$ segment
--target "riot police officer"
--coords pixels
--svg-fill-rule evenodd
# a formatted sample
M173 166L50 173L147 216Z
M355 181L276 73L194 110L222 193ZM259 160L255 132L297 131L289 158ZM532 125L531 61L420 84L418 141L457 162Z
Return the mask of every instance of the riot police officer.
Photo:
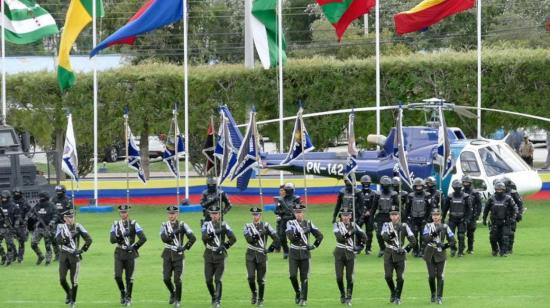
M339 215L341 209L344 208L354 209L356 214L360 214L363 213L363 196L360 190L355 189L355 193L354 190L353 185L348 179L344 179L345 187L340 190L337 197L337 201L334 209L332 223L334 224L338 215ZM356 223L360 224L358 220L362 220L362 215L357 215Z
M49 265L51 261L52 255L51 241L54 237L55 228L57 219L57 212L54 206L49 199L49 195L46 191L39 193L39 201L31 210L31 215L36 222L34 228L31 240L31 247L38 257L36 265L40 265L45 258L46 261L45 265ZM46 251L46 258L42 253L38 245L41 239L44 239Z
M483 214L483 224L487 226L487 217L491 212L490 241L492 249L492 255L496 257L498 253L502 257L507 256L509 247L508 247L511 230L511 222L515 220L518 212L517 207L512 198L505 193L506 188L504 182L497 182L494 187L496 193L488 199Z
M506 193L511 196L515 203L517 207L518 212L515 220L511 221L511 227L510 225L511 231L509 241L509 246L508 253L511 254L513 253L513 248L514 244L517 225L522 219L524 210L523 201L519 193L517 192L515 183L508 178L505 178Z
M464 175L461 180L462 180L463 189L464 193L468 194L470 198L470 203L472 211L468 222L466 226L467 248L467 254L473 254L474 250L474 241L475 233L477 226L477 222L481 216L482 210L482 198L480 192L476 190L472 187L473 182L470 176Z
M203 209L203 220L201 220L201 227L204 221L210 221L209 211L209 207L216 206L220 207L224 215L228 213L231 210L232 206L225 192L221 189L217 187L217 179L212 177L207 179L207 188L203 191L200 203Z
M251 304L262 307L264 302L265 282L265 277L267 270L267 254L274 251L279 245L279 239L276 232L269 223L262 221L262 208L254 207L250 209L252 217L252 222L244 225L244 236L248 244L247 250L245 255L248 281L252 295L251 300ZM272 240L271 245L267 246L267 240L270 236Z
M293 288L295 292L295 303L301 306L307 306L308 284L311 254L310 251L319 247L323 239L323 235L319 229L309 220L305 219L304 214L305 206L301 204L295 204L294 209L295 219L288 221L286 232L287 237L290 242L289 257L289 277ZM314 244L310 244L309 239L311 233L315 238ZM298 271L300 275L298 280Z
M115 279L121 295L120 304L130 306L131 304L133 285L133 277L135 266L135 260L139 255L138 250L147 240L142 228L135 220L131 220L128 213L130 208L127 204L118 206L119 214L121 219L113 223L110 233L110 240L111 244L116 244L114 255L115 263L114 267ZM124 271L125 275L126 286L125 287L122 277ZM135 240L137 236L138 241Z
M402 190L401 189L401 180L399 176L394 176L392 179L392 189L397 193L400 198L399 200L400 200L401 207L402 207L406 204L408 196L408 194L406 191Z
M435 177L431 176L430 176L426 178L425 182L426 188L426 192L430 194L430 204L432 209L438 207L436 208L441 208L442 191L437 190L436 181Z
M237 241L233 231L227 223L221 220L220 215L221 209L217 206L211 206L209 212L211 217L211 221L205 221L202 227L202 239L205 245L205 250L203 255L205 263L205 276L206 284L212 300L212 305L217 308L221 306L222 288L222 279L225 267L225 259L227 256L227 250Z
M443 216L442 220L444 223L447 213L449 214L448 226L453 233L457 235L458 241L458 257L464 256L466 227L470 222L472 210L469 195L462 191L462 183L458 180L454 179L451 185L454 192L449 194L444 203L443 210ZM456 253L456 247L452 246L451 249L451 256L454 257Z
M11 193L7 190L3 190L0 194L0 243L5 240L7 248L7 254L1 245L0 248L1 264L8 266L15 260L16 254L16 248L14 243L14 239L16 227L19 223L18 218L18 213L17 213L14 205L11 200Z
M399 207L399 198L398 193L392 190L392 183L391 179L387 176L383 176L380 180L381 191L377 193L374 199L373 207L371 215L374 215L374 220L376 224L376 235L380 250L378 256L378 257L382 257L384 254L385 244L383 239L381 235L382 227L384 223L391 221L389 213L393 205Z
M414 257L421 257L424 249L424 243L421 236L425 225L429 219L429 216L431 211L430 196L424 189L424 181L420 178L415 178L413 181L413 186L414 192L411 192L408 196L406 205L405 216L415 238L418 238L418 245L414 245Z
M299 196L295 195L295 188L293 183L286 183L283 188L284 192L284 196L280 196L275 198L276 206L274 212L276 216L277 222L277 233L281 241L281 245L284 254L283 258L287 260L289 251L287 238L286 233L287 222L294 219L294 212L293 208L297 205L302 203Z
M340 303L351 306L352 302L354 269L355 261L355 255L361 251L367 239L365 234L359 225L353 222L353 212L351 208L343 207L340 211L340 222L334 222L333 231L336 238L336 246L333 253L335 260L335 268L337 285L340 292ZM346 280L346 288L344 288L344 269Z
M81 224L74 222L74 211L70 209L63 213L65 223L57 225L55 239L60 248L59 269L60 283L66 294L66 299L65 303L71 307L75 307L78 287L78 281L80 266L80 262L82 259L82 254L87 251L92 243L92 238ZM71 286L67 283L66 276L69 271ZM80 248L80 237L85 241L84 245Z
M413 247L417 246L414 234L406 223L401 223L399 207L393 206L390 211L391 222L384 223L381 234L385 242L384 265L385 279L390 290L390 303L401 304L401 295L404 283L404 273L406 266L406 254ZM394 270L396 274L396 281L393 280L393 274ZM405 238L408 240L409 244L404 246Z
M17 254L17 258L18 264L22 262L24 258L25 248L25 243L28 239L28 233L29 231L28 226L29 216L31 208L30 204L26 200L20 188L16 187L13 191L13 202L16 208L16 212L18 212L18 220L19 224L15 228L15 236L19 244Z
M365 226L365 232L367 237L365 247L365 252L367 255L371 254L373 236L374 226L374 218L373 211L374 203L376 192L370 188L372 182L370 175L363 175L360 180L362 188L361 192L363 196L363 208L362 219L358 221L359 228L363 226L359 223L363 223Z
M64 185L59 185L55 187L55 196L51 200L55 207L57 211L57 219L56 223L59 224L64 222L63 213L70 209L74 209L71 199L66 196L66 189ZM55 256L55 260L59 260L59 248L58 246L54 241L53 246Z
M434 303L442 304L443 291L444 285L444 274L447 256L446 255L446 249L455 245L455 236L448 226L441 222L441 210L435 207L432 211L432 222L427 224L426 225L423 232L424 241L426 242L424 254L423 258L426 262L427 266L429 285L431 293L431 302Z
M196 238L191 229L185 222L178 220L179 210L178 206L170 206L166 208L168 220L161 225L160 234L161 239L164 244L164 249L161 256L163 260L163 280L170 294L169 300L169 304L174 304L174 307L180 307L181 303L182 287L182 281L181 276L183 272L183 262L185 257L184 252L192 247L196 240ZM184 244L185 237L187 237L187 243Z

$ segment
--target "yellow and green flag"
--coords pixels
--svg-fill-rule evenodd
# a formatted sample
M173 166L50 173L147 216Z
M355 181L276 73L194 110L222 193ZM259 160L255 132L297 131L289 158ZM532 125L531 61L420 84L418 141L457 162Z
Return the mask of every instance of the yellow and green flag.
M66 90L74 85L76 81L76 78L70 62L70 52L75 41L86 26L92 22L93 14L93 0L71 0L67 13L65 23L63 29L59 48L58 67L58 82L62 91ZM96 0L96 17L104 17L104 12L102 0Z

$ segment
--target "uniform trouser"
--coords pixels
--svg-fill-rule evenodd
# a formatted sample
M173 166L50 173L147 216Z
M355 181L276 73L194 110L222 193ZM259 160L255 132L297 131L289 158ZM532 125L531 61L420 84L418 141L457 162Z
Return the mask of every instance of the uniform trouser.
M172 260L174 259L167 257L169 258L163 258L163 280L166 286L170 293L171 297L174 297L176 301L181 301L182 291L182 281L181 277L183 272L184 266L184 259ZM173 284L172 281L172 275L173 277Z
M449 219L448 225L451 231L455 234L457 234L458 242L458 250L459 254L463 254L465 246L465 242L466 224L463 218L451 217ZM456 247L451 247L451 251L456 251Z
M76 302L76 298L78 285L78 279L80 264L80 257L74 256L69 253L62 251L60 255L59 264L59 271L60 283L62 287L66 293L68 300L69 298L72 302ZM70 275L71 288L68 284L66 278L68 271Z
M250 260L246 260L247 276L249 285L253 296L257 295L260 300L263 300L264 296L265 284L265 278L267 270L267 261L258 261L255 259ZM256 282L258 287L256 289ZM258 290L258 293L255 292Z
M395 262L393 262L391 256L387 256L384 261L384 265L385 279L390 290L392 297L399 298L401 297L401 295L404 283L404 274L406 266L406 260ZM393 278L393 274L394 270L396 274L396 280L394 284Z
M310 260L309 258L296 260L295 258L289 258L289 277L291 281L294 290L297 296L298 297L303 300L307 300L308 290L308 280L309 276ZM299 281L298 278L298 271L299 273Z
M286 225L288 221L286 220L280 220L277 224L277 234L280 240L280 243L284 253L288 255L289 249L288 242L286 234Z
M412 217L410 221L409 220L409 225L414 236L418 241L416 245L414 245L414 254L416 255L421 254L424 250L424 246L425 244L423 240L423 231L425 224L425 222L424 218L420 218Z
M214 301L220 302L222 295L222 280L224 272L225 266L225 259L216 262L210 261L205 261L205 266L204 271L206 284L212 299Z
M16 250L13 239L14 235L12 231L10 229L6 228L0 228L0 244L3 240L6 242L7 250L7 255L3 248L1 244L0 245L0 257L2 257L2 259L6 258L9 262L13 261L15 257Z
M444 278L444 274L446 262L447 261L437 262L433 259L429 261L426 261L428 273L428 277L430 290L432 296L443 297Z
M517 226L517 222L515 221L513 221L510 225L510 230L509 239L508 250L510 251L514 250L513 249L515 238L515 234Z
M31 242L31 247L38 257L42 257L43 255L38 245L42 239L43 237L45 245L46 253L46 260L50 262L52 254L51 241L52 238L49 231L45 229L41 228L36 228L33 232Z
M510 225L504 222L500 222L494 223L491 225L490 234L490 241L493 252L498 252L502 255L508 252L508 248L510 232Z
M27 226L22 226L18 228L17 227L15 235L19 245L17 252L17 257L19 261L22 261L24 256L25 248L25 243L28 239L28 231L26 227Z
M346 258L344 254L343 256L335 256L335 267L336 279L337 283L341 296L341 297L345 297L351 299L352 297L354 281L354 274L355 258ZM346 287L344 290L344 271L345 269Z
M466 226L467 247L467 250L470 251L474 251L474 247L475 233L477 227L477 223L476 219L472 219Z
M383 224L390 221L389 216L389 215L386 217L377 217L375 218L376 226L376 233L377 241L381 252L382 251L385 249L385 243L381 235Z
M121 297L126 297L131 299L132 295L133 283L133 275L135 267L135 259L133 258L122 259L115 256L114 261L114 277L120 292L121 292ZM124 271L125 275L126 287L125 287L122 276Z
M365 251L371 251L372 247L373 235L375 226L374 225L374 219L370 216L366 216L364 219L365 230L366 236Z

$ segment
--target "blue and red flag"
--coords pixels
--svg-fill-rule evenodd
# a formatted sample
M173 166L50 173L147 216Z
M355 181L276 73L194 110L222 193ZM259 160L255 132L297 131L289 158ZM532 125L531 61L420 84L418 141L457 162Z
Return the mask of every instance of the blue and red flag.
M148 0L130 20L127 24L119 29L114 33L98 44L90 53L90 57L94 56L102 50L111 46L119 44L132 44L136 41L137 36L176 22L183 18L183 1L179 0Z

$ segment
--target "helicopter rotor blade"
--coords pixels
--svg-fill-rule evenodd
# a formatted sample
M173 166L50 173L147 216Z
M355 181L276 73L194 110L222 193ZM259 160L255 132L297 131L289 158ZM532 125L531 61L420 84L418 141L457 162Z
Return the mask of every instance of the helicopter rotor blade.
M495 109L491 108L483 108L482 106L481 110L501 113L524 117L542 121L549 122L550 122L550 118L532 115L531 114L515 112L506 110ZM462 106L462 108L473 110L477 110L477 107L469 106Z
M454 111L460 116L465 118L476 119L477 119L477 115L465 109L465 106L459 106L455 105L454 107Z

